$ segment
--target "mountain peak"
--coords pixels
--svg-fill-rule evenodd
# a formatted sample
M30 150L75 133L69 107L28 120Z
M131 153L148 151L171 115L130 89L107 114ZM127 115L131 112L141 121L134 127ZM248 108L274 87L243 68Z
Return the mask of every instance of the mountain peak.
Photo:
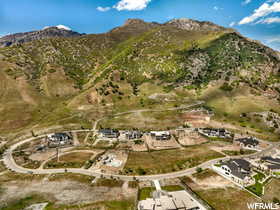
M186 18L180 18L178 19L173 19L164 24L166 25L170 25L184 30L204 31L218 31L226 29L211 22L207 21L199 21Z
M146 23L144 20L135 18L136 19L127 19L124 25L126 26L126 25L141 24Z
M42 29L42 30L53 29L57 29L62 30L71 31L73 30L69 27L64 25L58 25L56 26L47 26Z

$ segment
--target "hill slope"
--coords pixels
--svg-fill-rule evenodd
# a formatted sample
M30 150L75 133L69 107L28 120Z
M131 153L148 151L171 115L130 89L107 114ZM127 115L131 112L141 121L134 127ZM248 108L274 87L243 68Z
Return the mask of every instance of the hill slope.
M261 95L273 98L275 104L280 97L280 64L279 53L259 43L248 39L231 29L224 28L209 22L201 22L188 19L176 19L163 24L155 23L149 23L136 19L130 19L122 26L116 28L104 34L92 34L80 36L80 34L73 32L67 35L47 37L33 40L33 34L26 34L25 41L21 43L0 49L0 68L2 80L5 88L0 89L0 102L4 101L8 98L15 98L27 107L25 123L18 123L17 129L30 125L31 121L36 125L43 116L50 121L76 115L88 122L109 112L113 112L146 106L160 106L157 102L149 100L149 95L160 93L175 94L177 103L183 103L183 98L191 92L192 97L198 98L198 93L210 87L221 87L225 94L235 91L245 87L256 95ZM21 105L13 104L9 106L1 102L0 111L7 113L16 112L21 109ZM17 121L12 113L0 118L2 125L1 129L6 130L10 127L4 123L8 120ZM49 104L58 112L54 117L47 117L54 114L51 110Z

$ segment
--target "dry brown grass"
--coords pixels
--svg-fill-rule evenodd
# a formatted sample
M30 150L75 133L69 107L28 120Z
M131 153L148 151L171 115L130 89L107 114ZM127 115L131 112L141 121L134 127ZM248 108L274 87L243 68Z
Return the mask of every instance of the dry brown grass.
M208 160L217 158L223 156L223 155L210 149L207 145L201 145L199 146L195 146L182 149L170 150L155 151L149 152L130 152L124 171L130 174L151 174L166 173L196 166L197 165Z
M275 179L277 178L273 179L265 186L265 192L263 198L266 201L272 202L274 198L278 198L276 199L280 200L280 179Z

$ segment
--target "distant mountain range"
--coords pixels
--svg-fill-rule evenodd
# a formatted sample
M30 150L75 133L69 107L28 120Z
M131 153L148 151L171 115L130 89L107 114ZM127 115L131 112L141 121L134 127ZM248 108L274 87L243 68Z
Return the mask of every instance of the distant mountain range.
M50 27L42 30L5 36L0 39L0 78L2 87L0 87L0 113L18 112L23 107L27 107L20 124L14 123L17 117L12 114L0 115L0 123L3 129L11 126L16 128L25 125L29 125L35 114L41 117L42 111L38 115L38 108L51 103L54 109L60 107L62 102L73 111L84 105L96 105L117 104L125 100L135 100L141 93L142 84L156 84L166 91L173 91L180 87L189 90L196 90L205 88L211 83L219 84L223 82L223 88L227 91L233 90L244 84L258 91L267 91L280 100L280 57L278 52L257 42L244 37L233 29L222 27L210 22L204 22L187 19L175 19L163 24L152 22L145 22L139 19L130 19L123 25L103 34L82 34L56 27Z
M69 30L63 28L58 26L53 26L55 27L48 27L42 30L35 31L22 33L18 33L5 36L0 38L0 47L7 47L16 44L21 44L27 42L44 39L48 38L59 37L74 37L81 36L82 34Z

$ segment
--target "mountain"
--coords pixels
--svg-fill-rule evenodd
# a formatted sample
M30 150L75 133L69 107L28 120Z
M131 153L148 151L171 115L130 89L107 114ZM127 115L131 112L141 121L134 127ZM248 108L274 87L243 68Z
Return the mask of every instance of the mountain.
M247 107L251 107L252 111L267 111L271 109L276 111L279 106L280 94L280 60L279 53L257 42L244 37L235 30L222 27L210 22L204 22L187 19L176 19L162 24L153 22L148 22L138 19L128 19L125 24L103 34L82 34L53 27L38 31L11 35L1 38L2 45L8 46L0 49L0 114L0 124L3 131L47 125L85 122L90 124L91 120L114 112L140 108L162 106L165 102L159 102L149 97L154 94L169 94L174 95L173 100L176 106L184 103L186 96L191 100L202 99L223 116L225 115L224 106L217 106L222 102L218 100L232 97L242 95L243 101L262 96L265 104L255 109L250 105L242 106L232 114L232 119L239 121L245 119L239 119L239 114L249 111ZM217 92L205 95L202 94L210 88L215 88Z
M83 35L81 34L80 34L62 26L56 26L52 27L47 27L42 30L29 32L23 33L18 33L5 36L0 38L0 47L5 47L10 46L16 44L21 44L27 42L44 39L48 38L59 37L75 37Z

